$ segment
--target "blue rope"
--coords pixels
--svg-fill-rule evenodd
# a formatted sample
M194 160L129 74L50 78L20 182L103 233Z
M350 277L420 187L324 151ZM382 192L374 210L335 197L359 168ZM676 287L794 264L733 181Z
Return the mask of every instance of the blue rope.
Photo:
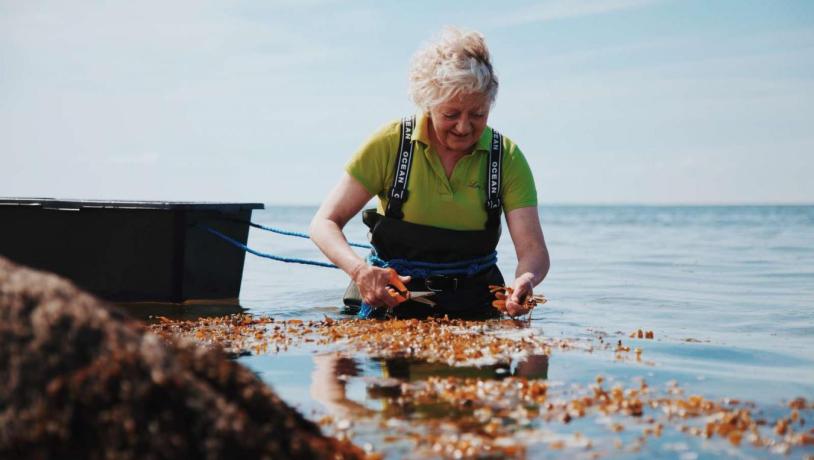
M491 253L482 257L460 261L443 263L416 261L412 261L404 259L393 259L386 261L371 253L366 260L373 266L385 268L394 268L401 276L411 276L417 278L427 278L431 276L464 276L471 277L497 263L497 254L495 250Z
M364 302L361 303L360 309L356 316L359 319L369 319L375 315L378 312L380 307L374 307Z
M374 266L384 268L394 268L401 276L410 276L418 278L427 278L431 276L472 276L496 264L497 260L497 254L495 250L491 254L478 258L454 262L442 263L419 261L411 261L404 259L393 259L386 261L371 253L367 258L367 262ZM241 249L256 256L289 263L295 263L332 268L339 268L334 264L306 259L282 257L254 250L242 243L208 226L201 226L208 232ZM369 319L379 310L363 302L357 317L361 319ZM251 222L250 225L280 234L309 238L308 235L260 226ZM371 247L368 245L350 244L359 247Z
M393 259L386 261L371 253L367 258L367 262L374 266L384 268L394 268L401 276L411 276L417 278L427 278L431 276L472 276L496 264L497 260L497 254L495 250L491 253L482 257L460 261L442 263L436 262L414 261L403 259ZM202 226L206 231L243 250L257 256L284 262L295 263L333 268L339 268L335 265L330 263L305 259L284 257L253 250L246 245L208 226Z
M295 263L332 268L338 268L336 265L329 263L304 259L283 257L257 251L250 248L244 244L222 233L207 226L203 226L203 228L212 234L219 237L225 241L247 252L257 256L279 261L290 263Z
M310 239L309 235L305 233L290 231L272 227L268 227L263 225L252 222L246 222L251 226L260 229L279 234L289 236L293 236L301 238ZM368 244L349 242L347 243L351 246L368 249L372 249L372 246Z
M497 254L494 250L491 254L478 258L454 262L442 263L418 261L411 261L404 259L393 259L386 261L371 253L367 258L368 263L374 266L384 268L394 268L401 276L411 276L417 278L425 278L442 275L451 276L472 276L496 264L497 260ZM368 319L376 315L380 309L363 302L357 315L358 319Z

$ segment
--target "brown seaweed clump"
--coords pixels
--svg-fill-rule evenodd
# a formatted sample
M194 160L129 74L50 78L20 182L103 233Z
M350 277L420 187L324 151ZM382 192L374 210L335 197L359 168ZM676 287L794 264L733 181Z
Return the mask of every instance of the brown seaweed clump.
M328 317L321 321L293 319L279 320L270 317L241 314L215 318L204 318L188 321L157 317L157 322L149 326L151 331L163 337L178 337L190 339L202 344L220 346L234 355L249 353L257 354L286 351L291 347L312 343L322 347L335 346L382 358L404 357L461 366L466 365L479 365L497 362L510 362L518 354L551 355L552 348L592 350L590 345L579 340L546 338L524 333L514 320L492 321L472 321L443 318L414 319L366 320L353 319L335 320ZM504 334L514 331L519 334Z
M353 445L323 436L317 426L286 405L249 370L228 359L216 348L162 340L139 324L59 277L19 267L0 257L0 458L216 458L335 459L363 457L363 452Z

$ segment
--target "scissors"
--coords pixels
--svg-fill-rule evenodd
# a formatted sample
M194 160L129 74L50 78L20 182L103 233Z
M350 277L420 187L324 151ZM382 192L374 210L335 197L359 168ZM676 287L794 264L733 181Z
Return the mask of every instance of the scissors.
M389 274L389 280L387 286L388 293L400 303L411 300L426 304L432 307L436 306L436 302L426 298L436 293L432 291L409 291L407 287L401 281L397 272L393 268L388 268Z

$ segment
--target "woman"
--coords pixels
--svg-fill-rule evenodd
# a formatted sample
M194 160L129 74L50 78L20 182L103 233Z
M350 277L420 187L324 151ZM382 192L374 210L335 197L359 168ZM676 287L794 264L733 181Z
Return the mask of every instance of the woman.
M528 312L522 303L549 271L549 258L537 212L536 187L528 164L516 144L487 126L488 115L497 95L498 84L482 34L452 28L445 30L440 39L416 53L410 71L410 95L421 111L416 117L389 123L373 135L351 159L342 177L311 222L311 237L324 254L351 277L363 306L382 307L399 317L425 317L429 314L465 318L494 316L488 285L505 283L495 264L494 252L500 236L500 212L504 212L518 258L512 296L506 301L507 312L514 317ZM341 229L375 194L379 199L378 209L366 211L363 217L370 229L374 255L370 266L350 248ZM413 300L405 302L393 295L391 273L386 267L395 269L411 291L432 291L433 308Z

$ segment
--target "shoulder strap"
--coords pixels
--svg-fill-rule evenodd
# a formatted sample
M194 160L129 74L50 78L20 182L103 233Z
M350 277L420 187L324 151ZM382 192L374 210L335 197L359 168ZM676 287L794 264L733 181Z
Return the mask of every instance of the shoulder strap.
M403 217L402 207L408 196L407 184L409 179L413 154L414 143L411 141L412 133L415 127L415 116L402 119L400 131L400 141L395 168L394 181L389 193L388 205L385 214L389 217L401 220Z
M501 188L502 166L503 148L502 135L497 131L493 129L492 139L487 170L487 199L485 204L488 218L487 216L486 228L497 227L500 225L500 221L502 206L502 201L500 193Z

